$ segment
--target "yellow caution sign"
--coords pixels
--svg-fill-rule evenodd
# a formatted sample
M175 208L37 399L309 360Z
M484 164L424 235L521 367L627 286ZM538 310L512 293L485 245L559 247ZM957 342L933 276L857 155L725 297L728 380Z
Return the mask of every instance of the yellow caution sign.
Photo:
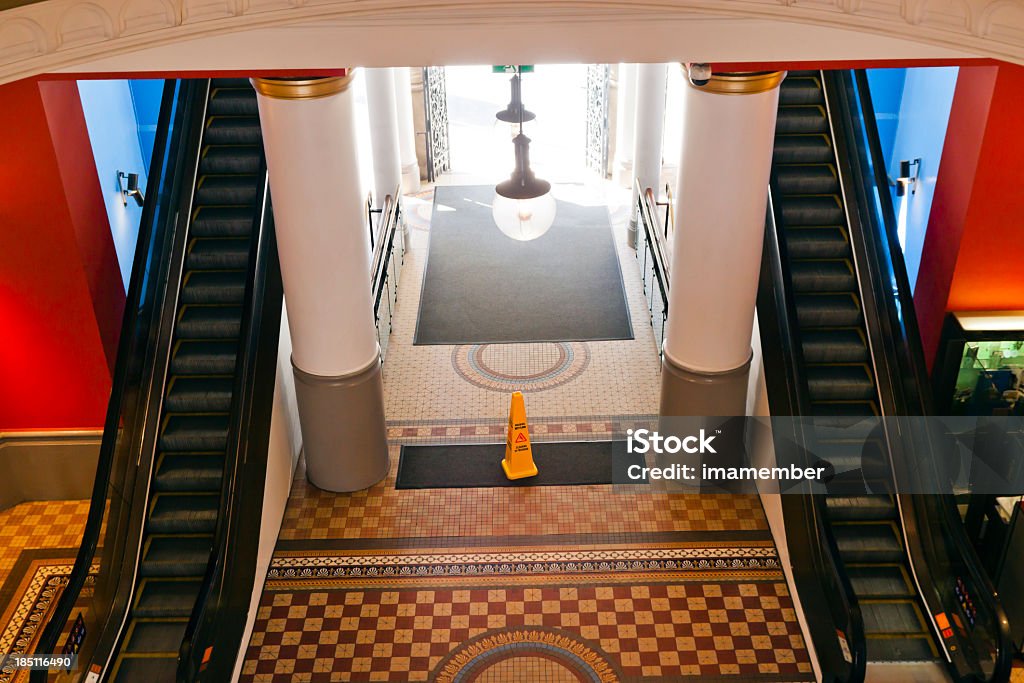
M526 415L524 398L521 392L517 391L512 394L508 423L505 455L501 465L508 479L512 480L535 476L539 473L533 460Z

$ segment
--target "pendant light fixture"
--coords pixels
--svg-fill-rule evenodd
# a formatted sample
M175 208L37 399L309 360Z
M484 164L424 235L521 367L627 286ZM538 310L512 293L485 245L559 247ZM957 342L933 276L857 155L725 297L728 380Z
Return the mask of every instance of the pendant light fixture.
M511 96L510 101L506 108L496 113L496 118L500 121L512 124L528 121L535 119L536 115L523 107L521 95L521 81L517 66L516 72L510 80L511 84Z
M506 236L519 241L528 241L538 238L547 232L555 218L556 204L551 192L551 183L536 177L529 165L529 145L531 141L522 131L526 112L520 100L518 108L519 118L519 132L513 139L515 154L515 166L509 179L496 185L496 195L492 204L492 214L496 224ZM514 82L513 100L519 90Z

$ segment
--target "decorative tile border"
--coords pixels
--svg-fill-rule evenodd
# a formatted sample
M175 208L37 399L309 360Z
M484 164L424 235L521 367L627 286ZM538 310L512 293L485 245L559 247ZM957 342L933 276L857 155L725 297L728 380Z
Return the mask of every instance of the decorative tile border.
M475 419L447 420L441 423L435 420L388 421L388 438L393 443L408 444L448 443L456 440L460 443L499 443L505 439L506 423L504 419L497 418L488 420ZM611 416L588 416L551 417L529 418L530 434L535 442L550 441L574 441L598 439L606 439L612 436L617 427L625 423L635 426L654 427L657 415Z
M494 553L434 553L363 555L281 556L273 558L267 580L297 581L348 578L413 578L513 576L552 574L564 575L633 573L750 572L778 572L780 568L776 549L771 544L712 547L639 548L584 551L569 551Z
M38 634L39 628L46 623L49 613L66 586L74 565L74 558L50 560L38 560L33 563L34 569L25 583L25 587L17 601L0 637L0 654L25 654L30 652ZM0 683L12 683L18 679L21 673L5 667L0 673ZM99 569L98 563L92 567L90 576L86 580L86 591L90 591L95 581L95 576Z

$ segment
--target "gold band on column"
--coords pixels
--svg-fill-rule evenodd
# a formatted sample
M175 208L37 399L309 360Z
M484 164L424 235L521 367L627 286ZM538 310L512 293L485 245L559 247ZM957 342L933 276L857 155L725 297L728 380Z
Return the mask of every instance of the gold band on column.
M329 96L346 91L354 75L354 69L347 69L345 76L335 77L307 78L254 78L250 79L253 86L258 93L264 96L277 99L294 100L303 100L320 98Z
M735 95L756 94L769 91L779 86L786 76L787 72L783 71L762 71L760 72L731 72L713 73L710 80L706 84L699 86L695 85L687 79L687 83L693 88L700 91L716 94ZM686 64L681 64L685 75L686 71Z

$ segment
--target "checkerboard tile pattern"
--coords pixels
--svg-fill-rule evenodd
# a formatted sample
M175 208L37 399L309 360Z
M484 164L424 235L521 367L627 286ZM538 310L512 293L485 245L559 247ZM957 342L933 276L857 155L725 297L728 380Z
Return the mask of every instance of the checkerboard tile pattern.
M617 665L625 678L756 676L760 674L786 674L805 681L812 670L786 585L778 582L739 583L723 581L705 583L555 586L490 589L452 587L410 590L266 591L261 602L241 681L256 683L279 681L427 681L447 656L465 642L486 633L535 627L561 631L586 641Z
M89 500L77 501L43 501L23 503L0 512L0 585L6 580L13 566L23 550L38 548L76 548L80 545L89 508Z
M391 469L385 480L364 491L348 494L323 492L307 482L301 467L297 474L279 537L283 541L315 539L377 539L414 537L582 534L610 534L667 531L711 531L764 530L769 528L757 496L731 495L702 495L628 492L609 485L401 490L394 488L400 447L391 446Z

